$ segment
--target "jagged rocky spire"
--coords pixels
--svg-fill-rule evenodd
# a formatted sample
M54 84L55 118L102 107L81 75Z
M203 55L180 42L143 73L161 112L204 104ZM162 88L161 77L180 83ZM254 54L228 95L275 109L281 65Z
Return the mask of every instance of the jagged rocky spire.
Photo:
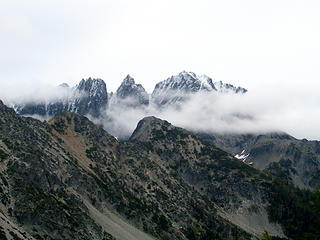
M129 75L127 75L116 92L116 96L119 100L123 100L127 99L128 101L127 103L131 105L148 105L149 103L149 96L148 94L141 84L136 84L133 78Z

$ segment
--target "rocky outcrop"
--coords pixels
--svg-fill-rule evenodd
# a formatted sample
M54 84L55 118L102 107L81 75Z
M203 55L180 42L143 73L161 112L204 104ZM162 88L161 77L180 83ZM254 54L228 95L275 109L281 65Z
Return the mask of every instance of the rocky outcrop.
M149 103L149 96L141 84L136 84L133 78L129 75L127 75L125 79L123 81L120 86L117 90L115 95L116 97L116 102L121 102L122 100L124 105L125 104L134 107L138 107L142 105L148 105Z
M219 82L213 83L213 80L209 77L205 75L197 76L196 73L183 71L175 76L171 76L171 77L161 82L157 83L153 91L151 96L154 103L159 106L178 103L189 99L190 95L197 93L209 93L209 92L221 94L230 93L238 94L247 92L247 90L243 88L239 87L235 87L230 84L226 84L221 81Z
M231 84L225 83L221 82L223 81L217 81L219 82L215 82L214 85L218 92L223 93L228 93L243 94L247 92L248 91L244 88L240 87L236 87Z

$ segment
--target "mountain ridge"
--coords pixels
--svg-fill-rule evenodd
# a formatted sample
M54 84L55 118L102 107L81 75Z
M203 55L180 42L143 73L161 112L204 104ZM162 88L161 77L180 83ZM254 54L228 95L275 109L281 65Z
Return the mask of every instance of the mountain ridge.
M45 101L41 103L34 103L34 99L31 103L27 102L19 104L15 104L14 108L16 112L22 115L35 115L46 116L51 117L63 111L69 111L84 115L90 114L94 117L99 117L101 109L105 107L108 103L107 90L105 82L101 79L95 79L89 78L85 80L83 78L75 87L71 88L67 85L63 84L58 86L56 90L64 90L64 95L55 97L55 99L49 101Z
M32 105L27 104L25 108L16 108L17 113L30 115L35 114L46 116L58 113L66 110L88 116L92 120L108 129L120 139L128 139L130 135L125 127L129 124L126 118L131 119L130 116L136 112L140 115L159 114L163 111L174 109L179 114L181 106L196 94L228 94L232 93L240 95L247 93L247 89L220 82L213 83L212 79L204 75L198 76L192 72L183 71L178 74L156 84L154 91L149 95L141 84L136 84L134 79L128 74L117 90L113 95L108 94L104 81L100 79L84 79L73 89L65 85L59 87L71 90L71 95L65 100L61 99L55 103ZM318 174L320 170L320 160L318 156L320 147L318 142L293 140L287 133L274 133L282 138L267 135L235 134L204 133L199 135L215 145L235 156L241 157L246 162L261 170L268 170L275 174L280 175L298 187L314 189L320 181ZM238 113L231 116L232 122L236 119L252 119L248 116Z
M271 235L284 237L284 233L299 239L306 227L304 222L299 222L299 230L289 231L287 226L282 230L278 224L270 222L268 216L279 208L287 212L286 201L280 201L276 183L270 175L257 170L183 129L175 127L168 122L154 117L148 117L141 120L129 141L120 142L101 128L90 122L88 118L69 112L63 112L47 123L17 115L14 110L5 106L0 103L0 175L1 198L0 207L10 226L1 226L1 231L10 236L13 228L15 234L32 236L39 239L43 238L64 239L71 237L77 239L113 239L127 233L127 223L133 224L134 228L161 239L197 239L249 239L260 237L266 228ZM126 223L120 223L124 229L116 232L110 230L106 221L112 220L110 213L122 215ZM309 207L304 217L310 216L309 224L313 217ZM298 215L291 224L304 220ZM14 230L14 224L19 224L19 229ZM299 209L297 213L304 214ZM129 234L135 234L136 230ZM142 239L135 237L131 239Z
M214 91L223 94L229 93L242 94L246 92L246 89L239 87L237 88L230 84L219 84L219 91L216 88L211 78L204 75L198 77L195 73L183 71L182 72L155 85L155 89L149 95L141 84L136 84L133 78L128 74L122 82L115 93L108 93L105 82L101 79L90 78L81 80L75 87L71 88L65 83L58 86L69 91L66 96L58 97L57 99L38 104L33 101L29 102L15 103L14 108L16 112L22 115L36 115L45 116L49 118L65 110L77 113L83 115L90 115L95 118L105 115L105 111L111 108L120 107L136 107L153 105L155 104L159 106L166 104L168 101L159 101L159 99L166 98L174 91L178 91L178 95L169 101L171 105L184 99L180 95L183 93L198 92L199 90ZM157 86L164 85L162 84L169 79L176 81L169 90L166 86L165 91L157 92ZM186 84L185 79L193 81ZM179 84L179 89L175 88L175 84Z
M100 128L91 123L87 118L68 112L64 112L58 115L47 124L33 119L19 116L11 109L1 105L0 123L2 127L0 133L1 145L3 141L8 148L7 155L1 162L1 192L5 194L0 197L9 200L0 204L6 216L10 221L17 222L22 226L20 230L40 239L45 236L56 239L64 239L72 237L78 239L113 239L106 232L99 230L99 226L88 207L92 206L103 215L107 214L104 209L106 200L112 209L128 219L135 222L137 227L159 237L168 235L172 239L185 239L184 234L178 234L180 228L169 225L168 212L167 208L162 209L155 205L161 199L171 205L175 205L166 194L174 196L172 190L168 191L165 186L178 187L175 191L194 191L182 182L176 182L173 178L167 183L162 182L162 174L168 175L148 155L145 151L145 146L139 147L131 143L120 144L117 140ZM152 184L150 190L141 183L145 181L139 166L145 163L132 155L139 153L155 168ZM177 208L178 212L185 214L182 210L186 208L192 210L192 206L181 198L178 202L185 203ZM211 220L222 226L228 232L230 227L220 219L215 217ZM19 148L15 148L16 142L26 139ZM248 235L232 226L235 231L242 235ZM182 227L187 228L186 222L181 218ZM184 216L194 222L192 216L188 214ZM3 127L5 122L10 120L10 126ZM8 235L10 228L1 229ZM129 161L135 161L138 165L132 165ZM207 208L201 200L200 206ZM146 195L143 190L154 194ZM184 197L192 198L191 193ZM9 205L11 210L13 214L9 214Z

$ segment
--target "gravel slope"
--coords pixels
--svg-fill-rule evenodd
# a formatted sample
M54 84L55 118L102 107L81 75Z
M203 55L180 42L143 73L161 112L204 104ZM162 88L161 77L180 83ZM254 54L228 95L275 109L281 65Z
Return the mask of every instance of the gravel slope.
M99 225L107 232L117 239L118 240L155 240L155 239L136 228L126 222L118 216L111 212L111 211L104 209L104 214L103 214L97 210L94 206L87 201L84 201L84 202L88 209L90 215L95 222Z

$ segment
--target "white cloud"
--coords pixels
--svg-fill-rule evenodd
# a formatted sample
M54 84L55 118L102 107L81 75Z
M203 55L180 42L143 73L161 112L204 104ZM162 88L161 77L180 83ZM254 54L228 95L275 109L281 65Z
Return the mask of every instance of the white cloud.
M307 99L303 96L300 96L293 91L289 91L284 93L279 90L272 92L264 92L261 88L259 92L249 92L244 95L237 95L231 94L223 95L214 93L189 95L188 101L178 107L174 106L162 109L162 111L152 105L146 108L131 108L124 105L119 105L107 112L108 117L112 119L112 121L101 120L106 130L120 138L130 136L137 124L143 117L152 115L167 120L173 124L190 130L197 131L225 133L264 133L274 131L284 131L298 138L320 139L320 127L316 124L320 119L320 113L314 111L320 98L316 99L312 98Z
M100 119L91 119L95 122L103 125L106 130L111 134L121 138L130 136L137 124L143 117L152 115L167 120L175 125L196 131L232 133L251 133L275 131L284 131L298 138L320 139L320 128L318 124L320 120L320 112L316 110L320 101L320 95L309 94L306 90L288 86L284 92L282 88L274 87L272 91L268 89L262 88L251 90L243 95L208 93L189 95L183 99L188 99L184 104L180 104L178 108L175 106L164 108L161 111L152 104L148 107L132 108L132 99L126 99L106 110L104 118ZM34 87L23 85L15 89L15 94L9 94L5 95L6 91L1 87L0 93L7 104L18 103L34 103L55 101L61 99L68 98L72 92L72 88L60 88L44 85L38 85Z

